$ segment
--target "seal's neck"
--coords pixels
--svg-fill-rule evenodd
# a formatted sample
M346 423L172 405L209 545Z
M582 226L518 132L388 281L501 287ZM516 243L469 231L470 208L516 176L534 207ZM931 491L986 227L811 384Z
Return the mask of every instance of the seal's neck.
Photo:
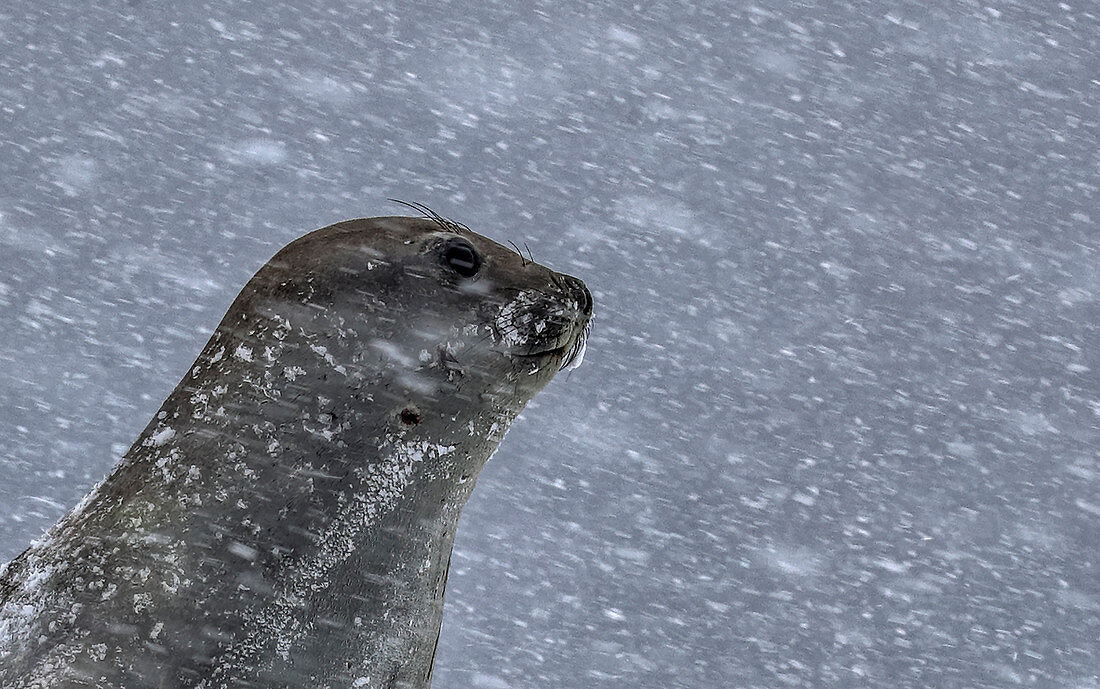
M343 678L349 686L362 676L402 679L410 686L426 686L440 626L444 588L457 519L480 470L518 409L457 403L453 409L402 385L403 371L390 380L365 378L337 337L325 342L298 339L286 332L279 350L261 349L249 338L215 336L127 455L110 487L141 485L135 494L102 495L95 506L113 521L124 523L132 547L158 549L166 567L152 576L183 584L168 611L144 619L174 619L171 637L192 642L204 627L220 629L221 639L202 642L216 678L255 677L276 688L314 677ZM238 381L232 389L217 381Z

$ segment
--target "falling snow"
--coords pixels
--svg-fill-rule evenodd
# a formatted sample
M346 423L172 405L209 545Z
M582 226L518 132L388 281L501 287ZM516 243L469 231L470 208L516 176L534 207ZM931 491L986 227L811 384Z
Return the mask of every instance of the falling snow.
M147 4L7 1L0 8L0 425L0 561L16 556L102 479L171 392L242 285L278 247L304 232L347 217L403 213L387 197L421 201L490 237L528 247L537 261L586 280L598 313L584 367L559 377L524 413L480 478L456 539L433 687L718 688L1100 687L1100 234L1097 230L1100 20L1088 3L531 3L410 6L383 2ZM153 438L167 451L175 432L166 424ZM250 558L250 546L227 543L231 557ZM248 349L224 352L243 361L266 354Z

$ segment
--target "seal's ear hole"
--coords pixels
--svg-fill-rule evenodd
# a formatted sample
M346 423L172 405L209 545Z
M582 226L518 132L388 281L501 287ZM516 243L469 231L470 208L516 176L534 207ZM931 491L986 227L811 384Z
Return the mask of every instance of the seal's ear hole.
M402 422L406 425L417 425L421 420L421 414L412 408L405 408L400 412L399 417Z
M465 241L458 240L449 242L443 247L441 252L442 262L462 277L469 278L477 274L481 265L481 258L473 247Z

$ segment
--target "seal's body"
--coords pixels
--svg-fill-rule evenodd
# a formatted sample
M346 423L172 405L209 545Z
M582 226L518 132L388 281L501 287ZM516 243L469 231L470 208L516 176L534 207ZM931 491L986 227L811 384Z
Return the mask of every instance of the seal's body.
M45 536L0 572L0 685L7 689L428 687L441 618L444 588L457 519L480 469L526 402L583 348L592 301L581 281L548 270L457 224L436 217L356 219L318 230L286 246L247 284L192 367L109 477Z

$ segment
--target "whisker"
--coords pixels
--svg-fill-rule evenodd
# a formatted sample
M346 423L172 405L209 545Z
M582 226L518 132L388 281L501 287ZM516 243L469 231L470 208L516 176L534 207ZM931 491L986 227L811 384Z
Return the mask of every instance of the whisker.
M587 343L592 323L590 319L584 326L580 335L573 343L563 359L561 364L559 370L572 369L580 365L586 351Z
M431 220L447 231L458 233L461 231L472 232L472 230L463 224L445 217L436 212L429 207L422 203L416 202L407 202L399 199L389 198L388 200L402 205L412 209L421 214L422 216Z
M513 242L509 241L508 243L515 251L519 256L521 260L522 267L525 267L534 261L529 261L523 254L520 250L518 246Z

